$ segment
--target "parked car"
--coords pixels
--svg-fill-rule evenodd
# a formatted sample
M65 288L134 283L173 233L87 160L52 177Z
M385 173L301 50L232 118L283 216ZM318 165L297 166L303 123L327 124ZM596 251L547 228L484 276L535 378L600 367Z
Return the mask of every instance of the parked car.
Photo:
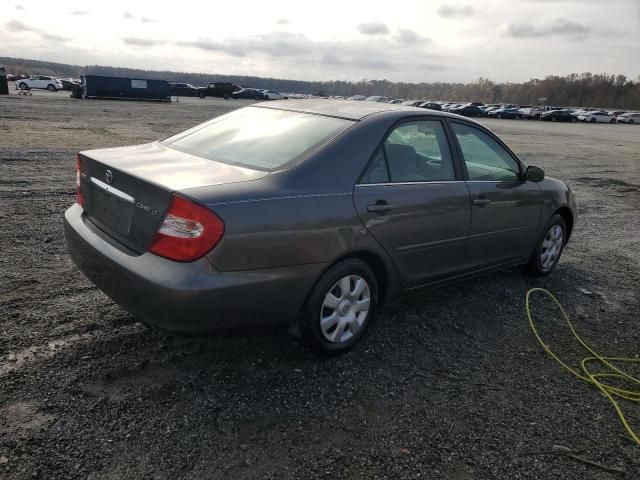
M577 119L584 122L593 123L616 123L616 118L609 116L608 112L604 111L591 111L591 112L580 114Z
M469 104L460 107L447 110L451 113L468 117L483 117L487 114L478 106Z
M552 111L543 112L539 118L544 121L561 122L576 122L578 118L571 110L550 110Z
M616 119L618 123L635 124L640 124L640 113L634 112L629 112L621 114Z
M418 106L423 103L425 103L421 100L407 100L403 102L401 102L401 105L406 106L410 106L414 107Z
M231 96L234 99L245 99L264 100L268 99L264 92L256 89L250 88L245 88L238 91L232 93Z
M305 101L288 100L242 108L159 142L135 146L84 151L77 154L76 203L66 211L64 230L70 256L87 277L116 302L147 324L184 332L269 325L295 325L303 340L314 350L332 354L345 352L361 339L381 305L419 287L437 285L487 271L520 265L532 276L552 273L572 232L577 212L573 193L563 182L545 177L541 168L527 166L489 129L465 117L375 102Z
M518 107L510 107L508 108L501 108L493 110L488 112L487 116L491 118L506 119L519 119L523 117L522 113Z
M212 82L214 83L209 83L207 87L198 87L198 95L200 98L204 98L208 96L222 98L227 99L231 98L232 94L242 89L241 87L235 84L228 82Z
M59 80L62 85L63 89L69 91L73 90L74 87L78 86L82 85L81 84L80 80L69 78L59 78Z
M274 90L262 90L264 94L268 100L278 100L287 99L288 97Z
M380 96L370 96L365 99L366 101L381 102L386 103L389 101L388 97Z
M20 80L16 82L16 88L21 90L36 89L45 89L51 92L55 92L64 88L63 85L58 78L50 76L36 75L29 78Z
M361 101L363 101L367 99L367 97L362 95L356 95L349 97L348 100Z
M431 110L441 111L442 109L441 105L437 103L431 102L425 102L418 105L421 108L423 108Z
M389 100L389 102L387 103L394 104L402 104L404 101L404 99L392 99L394 100Z
M169 82L172 88L172 95L177 96L186 96L193 97L199 95L199 89L191 84L187 83L173 83Z

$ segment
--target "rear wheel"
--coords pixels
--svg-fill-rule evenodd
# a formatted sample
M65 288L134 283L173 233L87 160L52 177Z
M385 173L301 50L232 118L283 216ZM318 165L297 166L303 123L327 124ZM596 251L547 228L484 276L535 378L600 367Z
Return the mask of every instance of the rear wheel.
M615 124L616 123L616 119L614 118L612 118L609 123L611 124Z
M572 123L576 123L577 121L578 120L574 117L571 117L571 121Z
M325 272L316 285L308 300L299 324L302 341L314 352L326 355L338 355L347 352L362 338L375 315L377 307L377 283L374 273L366 263L358 259L348 259L338 263Z
M226 94L223 95L223 99L228 100L230 98L229 94L224 93Z
M201 99L204 99L206 95L206 93L204 92L199 92L198 95Z
M629 119L628 122L629 124L633 124L634 122L634 120L633 119Z
M555 214L551 218L546 226L543 234L536 245L528 263L523 268L524 272L531 276L538 277L550 274L555 268L559 260L566 242L566 233L567 231L565 219L559 214Z
M27 90L28 88L27 84L23 82L19 83L19 89L22 90Z
M592 123L596 123L596 119L594 118L593 118L589 121Z

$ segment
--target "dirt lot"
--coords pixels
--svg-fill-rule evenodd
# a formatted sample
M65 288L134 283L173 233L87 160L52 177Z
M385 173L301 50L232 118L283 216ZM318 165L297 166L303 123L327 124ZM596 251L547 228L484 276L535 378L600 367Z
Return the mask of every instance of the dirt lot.
M640 127L617 125L548 124L528 121L487 121L525 160L570 183L576 191L581 216L556 273L542 280L528 280L515 269L418 295L386 308L368 337L347 356L328 360L315 358L283 332L254 332L194 339L174 336L146 328L104 296L78 272L66 254L62 230L63 211L74 201L75 157L77 150L152 141L239 106L241 102L191 99L171 104L70 100L65 93L36 92L32 97L19 97L13 93L0 101L0 478L229 478L303 479L308 478L548 479L640 479L640 450L627 438L610 405L595 389L574 380L544 354L528 330L523 303L527 288L543 285L557 294L575 320L580 333L597 349L612 355L634 356L640 354ZM548 304L541 301L535 307L544 337L565 356L576 361L582 355ZM558 450L558 446L571 448L578 456L624 472L611 472L574 460ZM639 428L640 408L626 404L625 410Z

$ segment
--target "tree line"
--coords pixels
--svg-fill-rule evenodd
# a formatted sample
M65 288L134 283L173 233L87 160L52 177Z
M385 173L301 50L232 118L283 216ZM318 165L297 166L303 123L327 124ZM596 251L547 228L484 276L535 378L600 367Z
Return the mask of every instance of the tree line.
M0 64L6 67L7 73L18 74L40 74L64 77L79 77L86 74L127 77L146 79L162 79L174 82L190 83L197 86L203 86L215 81L232 82L242 86L277 90L284 92L310 94L326 96L381 95L393 98L453 101L476 101L486 103L508 103L538 105L543 98L548 105L633 109L640 109L640 78L633 80L621 75L583 73L534 79L519 83L500 83L484 78L468 83L453 83L443 82L421 83L394 82L387 80L361 80L357 82L341 81L307 81L249 76L211 74L165 71L157 71L95 65L83 66L7 57L0 57Z

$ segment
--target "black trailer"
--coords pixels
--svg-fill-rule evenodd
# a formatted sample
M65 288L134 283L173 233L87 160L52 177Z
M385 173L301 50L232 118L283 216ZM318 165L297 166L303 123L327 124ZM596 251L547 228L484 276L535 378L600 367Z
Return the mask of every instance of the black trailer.
M83 75L81 79L83 89L82 94L83 98L110 99L145 100L158 101L171 101L171 96L172 88L168 81L162 80L138 79L122 77L116 77L93 75Z
M4 67L0 67L0 94L8 95L9 94L8 85L8 81L5 69Z

